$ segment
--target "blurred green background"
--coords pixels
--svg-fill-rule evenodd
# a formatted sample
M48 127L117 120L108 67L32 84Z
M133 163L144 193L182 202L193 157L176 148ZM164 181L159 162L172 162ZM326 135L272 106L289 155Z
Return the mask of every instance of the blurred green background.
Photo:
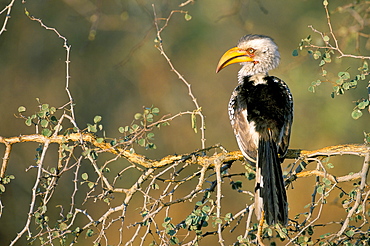
M186 21L183 14L175 13L162 33L163 45L175 68L191 83L193 92L206 117L206 146L221 143L227 150L237 150L237 145L227 116L227 105L232 91L236 85L238 65L231 66L216 75L215 70L218 60L226 50L236 45L240 37L248 33L263 34L273 37L280 49L281 59L280 67L270 73L286 81L294 96L295 109L291 143L290 147L310 150L337 144L363 142L363 131L369 130L368 113L356 121L351 118L351 112L358 98L367 98L366 83L360 83L357 89L348 91L344 96L330 97L332 86L328 83L321 85L314 94L307 90L313 80L321 79L321 70L318 66L319 62L311 57L304 50L297 58L292 55L302 38L312 35L314 41L319 42L320 37L312 32L308 25L313 25L316 29L327 32L328 28L322 1L292 0L281 1L269 0L237 0L233 1L217 0L196 1L180 9L180 0L137 1L127 0L103 1L74 0L54 1L35 0L24 3L16 1L5 31L0 37L0 74L1 78L0 101L1 108L0 135L6 137L34 133L34 128L25 126L24 120L14 118L19 106L24 105L30 113L37 110L37 97L42 102L58 107L69 101L65 89L65 53L62 40L57 38L54 32L46 30L23 14L25 7L32 16L42 19L45 25L56 28L66 38L71 46L71 71L70 89L76 104L75 113L80 128L84 128L87 123L93 123L94 115L101 115L107 137L119 137L118 127L130 124L135 113L153 105L161 110L161 114L172 114L195 109L186 87L171 70L164 58L155 47L156 30L154 26L153 3L158 17L166 19L172 10L185 10L193 17L190 21ZM0 242L9 242L23 226L30 197L31 187L34 181L34 170L26 174L25 169L34 163L36 144L24 143L15 145L7 174L14 174L16 178L3 196L2 201L5 207L0 222ZM151 152L136 147L136 151L152 158L160 158L166 155L190 152L201 147L200 133L194 133L189 116L183 116L172 121L170 126L155 131L157 150ZM335 77L338 72L343 70L356 71L363 61L352 59L335 59L328 69L329 75ZM332 13L332 20L335 30L355 24L350 13ZM363 160L359 158L341 161L334 171L341 174L357 170ZM288 192L290 204L296 200L300 209L311 200L308 195L303 202L298 197L300 188L308 187L304 182L297 182L295 189ZM340 32L339 41L346 39L345 51L356 55L355 34L348 32ZM331 1L328 7L332 10L351 1ZM364 48L365 40L360 39L360 51L364 56L370 52ZM7 5L9 1L1 1L1 9Z

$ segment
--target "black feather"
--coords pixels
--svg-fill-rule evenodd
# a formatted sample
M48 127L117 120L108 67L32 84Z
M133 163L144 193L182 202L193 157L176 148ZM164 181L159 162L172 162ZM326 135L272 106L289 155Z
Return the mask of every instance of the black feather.
M284 225L287 225L288 209L287 199L280 162L278 155L278 147L275 141L273 140L271 131L268 131L267 134L262 134L259 140L258 150L257 169L260 169L260 173L259 180L256 180L256 189L261 190L255 194L259 194L262 200L262 204L266 222L270 225L279 222ZM260 199L257 196L256 199ZM261 209L260 207L255 209Z

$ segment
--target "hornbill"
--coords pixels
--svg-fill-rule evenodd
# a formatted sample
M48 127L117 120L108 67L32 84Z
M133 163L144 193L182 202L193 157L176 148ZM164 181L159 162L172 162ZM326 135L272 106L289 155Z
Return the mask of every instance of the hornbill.
M230 64L241 63L242 67L238 74L238 84L232 94L229 104L228 110L231 123L239 147L246 160L251 164L256 166L255 205L255 212L258 220L265 219L268 225L279 223L286 225L288 220L288 206L281 166L288 148L293 117L293 100L291 92L285 82L276 77L268 75L268 71L277 67L280 60L280 56L277 45L270 37L261 35L246 35L240 39L237 46L227 51L221 58L216 69L216 73Z

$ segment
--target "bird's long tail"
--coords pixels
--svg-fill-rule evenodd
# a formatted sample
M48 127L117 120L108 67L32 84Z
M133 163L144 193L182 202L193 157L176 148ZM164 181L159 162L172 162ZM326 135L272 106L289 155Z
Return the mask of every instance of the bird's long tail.
M287 225L288 215L288 206L286 192L279 159L278 156L277 146L271 135L270 130L267 136L261 136L259 140L258 149L258 156L256 169L255 206L256 215L258 219L261 219L262 210L264 212L264 216L267 224L271 225L279 222L284 225Z

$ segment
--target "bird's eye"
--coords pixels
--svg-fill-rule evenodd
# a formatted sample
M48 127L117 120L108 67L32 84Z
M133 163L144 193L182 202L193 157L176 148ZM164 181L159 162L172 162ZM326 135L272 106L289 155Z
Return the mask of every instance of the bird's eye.
M247 51L249 54L254 54L255 53L255 49L251 48L248 48Z

